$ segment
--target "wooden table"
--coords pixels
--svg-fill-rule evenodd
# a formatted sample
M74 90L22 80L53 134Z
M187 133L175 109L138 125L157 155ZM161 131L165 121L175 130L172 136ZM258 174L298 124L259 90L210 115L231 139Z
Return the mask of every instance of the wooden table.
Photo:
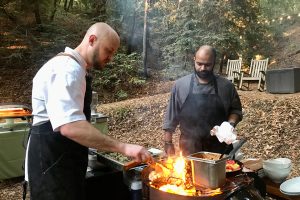
M282 193L279 188L280 188L280 184L272 182L271 180L266 177L263 178L263 179L266 184L266 188L268 195L270 195L272 197L276 197L278 199L295 200L300 200L300 195L298 196L289 196Z

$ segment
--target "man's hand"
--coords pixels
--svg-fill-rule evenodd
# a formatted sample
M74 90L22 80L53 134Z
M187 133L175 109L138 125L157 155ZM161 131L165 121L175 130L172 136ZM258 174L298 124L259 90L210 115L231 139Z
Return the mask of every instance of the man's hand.
M175 155L175 151L174 144L172 142L172 136L173 134L171 132L167 131L165 131L164 140L164 148L166 155L171 156L171 155Z
M165 142L164 147L165 153L169 156L175 155L175 151L174 144L171 142Z
M132 157L135 161L140 162L152 162L153 160L151 153L145 148L139 145L131 144L126 143L125 145L124 143L124 155L129 156L127 157Z
M213 137L215 135L221 143L224 142L227 144L231 144L237 138L235 129L234 128L231 124L227 122L224 122L220 125L222 126L215 126L210 132Z

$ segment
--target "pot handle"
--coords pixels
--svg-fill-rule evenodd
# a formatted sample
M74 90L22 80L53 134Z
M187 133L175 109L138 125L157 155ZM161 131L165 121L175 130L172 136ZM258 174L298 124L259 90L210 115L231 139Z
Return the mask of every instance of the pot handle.
M134 161L135 160L131 161L130 161L126 163L124 163L123 167L123 171L124 170L126 171L130 169L138 166L143 164L145 163Z

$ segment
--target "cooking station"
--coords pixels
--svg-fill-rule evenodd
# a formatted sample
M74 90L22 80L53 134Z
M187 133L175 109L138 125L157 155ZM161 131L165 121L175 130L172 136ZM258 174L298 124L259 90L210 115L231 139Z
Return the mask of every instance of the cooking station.
M185 172L179 176L172 174L173 166L179 165L175 162L178 158L183 161L181 156L177 156L173 159L172 163L168 163L169 158L164 158L160 157L160 150L151 148L149 151L155 159L155 163L147 164L133 162L128 160L123 162L111 156L106 152L100 152L93 149L89 149L89 163L86 175L86 192L87 200L97 199L101 196L109 196L109 199L138 200L155 200L170 199L174 200L219 199L233 200L238 199L246 199L261 200L265 194L265 191L256 189L263 187L256 178L255 173L245 173L240 170L238 173L227 174L222 170L225 166L226 157L219 159L220 155L215 161L201 162L202 158L195 155L191 155L187 162L182 162L189 166ZM0 179L6 179L21 176L25 173L22 168L25 152L25 146L20 146L26 143L29 127L31 123L31 112L30 108L23 105L2 105L1 112L2 122L0 143L4 142L0 147L8 152L11 152L11 146L15 146L15 151L18 148L19 153L15 153L18 158L17 163L12 163L16 156L9 158L5 158L0 168L2 173ZM92 115L92 124L103 133L106 134L108 130L107 123L107 117L99 113L94 112ZM183 192L176 193L170 189L163 190L161 186L165 187L169 183L178 186L180 182L184 188ZM7 137L18 137L16 138L11 138L21 144L7 144ZM153 171L157 172L153 177ZM203 187L202 183L206 183ZM99 189L103 194L99 193Z
M224 184L220 188L213 190L203 187L196 187L194 195L176 194L169 190L165 191L158 188L166 183L160 182L165 179L150 180L153 171L158 169L162 166L166 166L169 165L164 162L166 158L155 158L156 162L150 165L144 164L137 166L132 162L122 163L113 158L98 152L93 152L97 158L97 162L106 167L94 170L90 173L95 173L93 177L87 178L88 186L88 199L96 199L100 196L97 189L101 188L101 191L105 191L110 197L110 199L141 200L157 200L170 199L174 200L219 199L233 200L244 199L261 200L265 194L261 194L257 188L260 184L256 182L255 177L252 173L247 173L241 172L232 176L226 176ZM170 176L168 181L174 177ZM130 166L134 166L131 169Z

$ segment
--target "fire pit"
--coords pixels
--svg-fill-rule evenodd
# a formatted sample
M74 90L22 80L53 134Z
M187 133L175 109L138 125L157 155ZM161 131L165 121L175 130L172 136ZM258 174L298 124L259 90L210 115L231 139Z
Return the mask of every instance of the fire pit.
M180 155L179 157L171 157L152 164L143 169L141 176L143 184L143 199L148 200L161 200L166 199L179 200L210 199L242 199L247 198L255 200L263 200L258 191L253 186L253 179L245 174L241 174L234 177L227 178L224 185L219 188L213 189L202 187L196 187L193 182L191 162Z

